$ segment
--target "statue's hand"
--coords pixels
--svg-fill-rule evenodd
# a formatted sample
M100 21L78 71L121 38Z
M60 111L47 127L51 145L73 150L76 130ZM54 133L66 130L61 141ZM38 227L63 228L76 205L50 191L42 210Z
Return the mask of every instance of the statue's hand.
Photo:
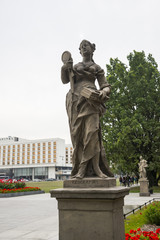
M99 96L101 100L105 102L105 101L109 100L110 89L111 88L107 87L101 90L100 91L100 95Z
M62 66L63 70L73 70L73 61L69 61L67 62Z

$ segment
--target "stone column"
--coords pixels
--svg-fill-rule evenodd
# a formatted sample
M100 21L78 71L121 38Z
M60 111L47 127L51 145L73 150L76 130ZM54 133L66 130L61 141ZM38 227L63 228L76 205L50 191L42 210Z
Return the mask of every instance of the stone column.
M142 196L150 196L149 189L149 182L146 178L142 178L139 180L140 184L140 191L139 195Z
M34 172L34 166L32 169L32 182L34 179L34 175L35 177Z
M85 178L81 180L68 180L64 181L64 188L60 189L50 190L51 197L56 197L58 202L59 216L59 240L90 240L88 239L97 240L124 240L125 238L124 223L123 214L124 196L129 193L129 188L121 187L116 187L116 179L112 178L103 179L97 178Z

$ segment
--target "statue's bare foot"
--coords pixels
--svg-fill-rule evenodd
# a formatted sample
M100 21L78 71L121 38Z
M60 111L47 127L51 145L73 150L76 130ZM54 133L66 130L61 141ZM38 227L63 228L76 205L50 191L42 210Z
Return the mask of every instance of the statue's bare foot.
M97 171L96 175L101 178L108 178L108 176L102 173L101 169L100 171Z
M87 163L84 163L80 164L80 166L78 172L75 176L75 178L80 179L84 178L86 171Z
M72 176L71 175L71 179L77 178L76 177L76 175Z
M76 177L76 179L83 179L84 176L80 174L77 174Z
M97 165L95 161L93 164L93 167L96 175L100 178L107 178L107 174L106 176L101 170L98 164Z

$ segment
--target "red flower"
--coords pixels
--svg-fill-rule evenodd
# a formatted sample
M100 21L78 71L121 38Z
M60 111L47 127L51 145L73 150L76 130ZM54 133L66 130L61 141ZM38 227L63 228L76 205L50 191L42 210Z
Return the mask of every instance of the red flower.
M158 228L157 230L156 228L156 233L159 234L160 232L160 228Z

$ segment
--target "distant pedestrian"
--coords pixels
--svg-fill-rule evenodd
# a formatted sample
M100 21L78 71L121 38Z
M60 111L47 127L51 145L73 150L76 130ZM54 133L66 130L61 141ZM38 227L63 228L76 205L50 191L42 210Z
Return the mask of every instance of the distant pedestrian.
M123 176L122 181L123 184L126 188L126 178L127 177Z
M119 179L120 185L121 187L122 185L122 177L121 175Z
M130 177L131 176L127 175L126 180L126 184L129 188L130 186Z
M134 177L132 175L131 180L131 185L134 185Z

